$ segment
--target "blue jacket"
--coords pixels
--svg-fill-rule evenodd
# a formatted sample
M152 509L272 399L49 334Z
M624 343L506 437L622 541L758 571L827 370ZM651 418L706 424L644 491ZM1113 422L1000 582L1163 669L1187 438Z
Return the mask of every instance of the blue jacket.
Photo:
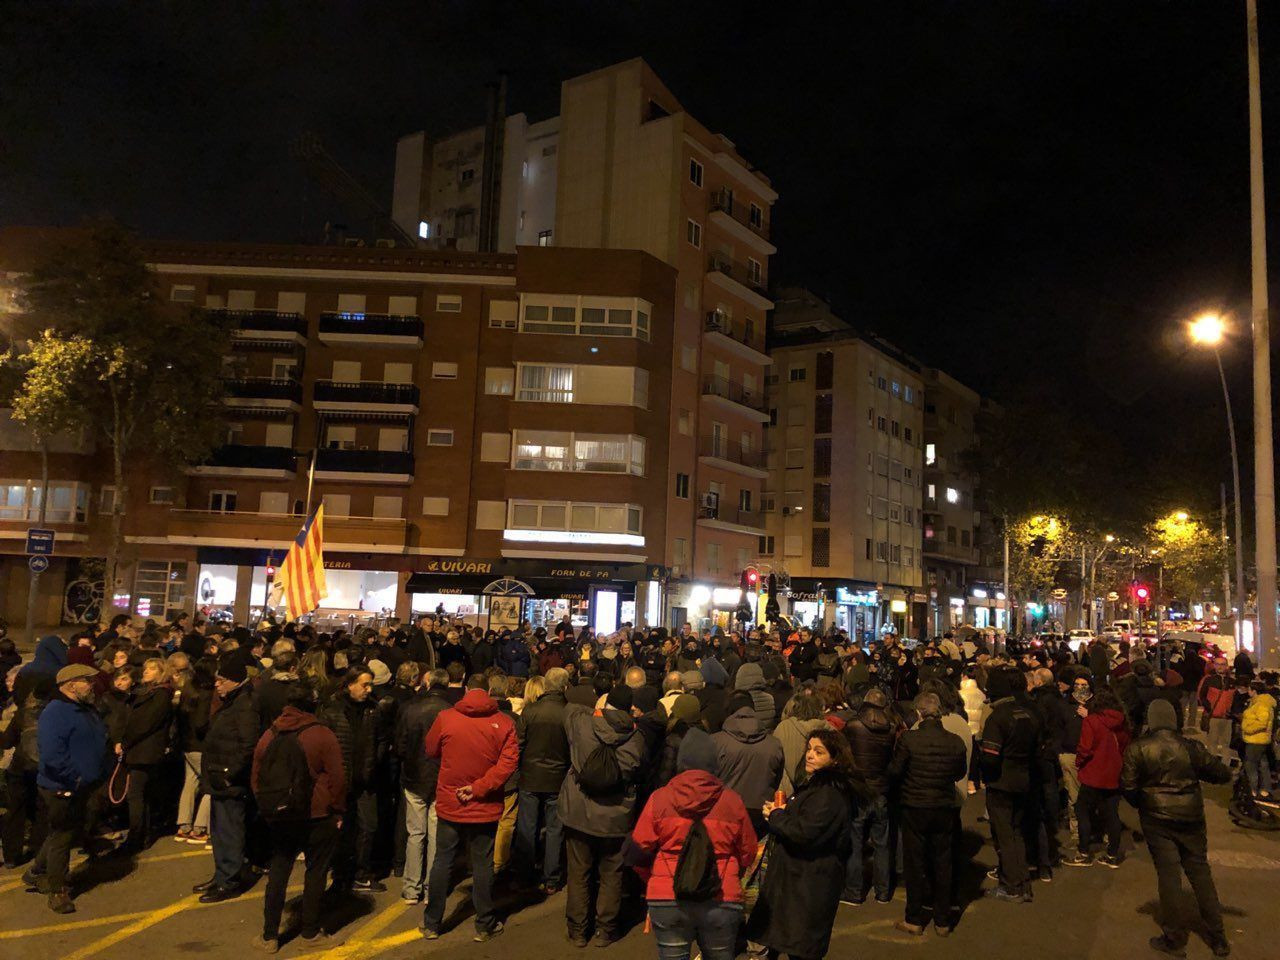
M62 791L81 790L102 779L105 774L108 754L108 733L104 722L92 705L75 703L59 695L52 699L40 714L38 725L39 766L37 776L38 787Z
M525 677L529 675L531 664L531 655L528 645L518 637L510 637L501 644L496 660L498 665L510 676Z
M22 668L20 674L41 674L56 675L58 671L67 665L68 655L68 649L66 643L58 635L48 635L40 639L35 649L33 660Z

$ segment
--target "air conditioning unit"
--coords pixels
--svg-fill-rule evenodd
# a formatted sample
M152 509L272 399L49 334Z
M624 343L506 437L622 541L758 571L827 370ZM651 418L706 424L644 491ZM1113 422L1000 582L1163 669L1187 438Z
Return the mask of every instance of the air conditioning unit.
M793 511L793 508L785 506L781 508L781 513L784 517L792 515Z
M710 509L714 509L718 507L718 496L713 493L709 493L702 496L700 502L702 507Z

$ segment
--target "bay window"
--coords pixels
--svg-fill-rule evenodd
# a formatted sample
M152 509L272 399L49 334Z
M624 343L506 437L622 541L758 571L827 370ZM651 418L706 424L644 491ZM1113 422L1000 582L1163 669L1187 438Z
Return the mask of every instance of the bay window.
M629 337L648 341L652 305L641 298L537 294L525 294L521 296L520 313L520 331L526 333L618 337Z
M521 541L594 543L643 546L642 526L643 512L641 506L625 503L511 500L508 507L508 525L503 539Z
M519 470L540 470L569 472L630 474L636 476L644 476L645 440L638 436L626 434L593 434L556 431L516 430L514 440L513 468Z

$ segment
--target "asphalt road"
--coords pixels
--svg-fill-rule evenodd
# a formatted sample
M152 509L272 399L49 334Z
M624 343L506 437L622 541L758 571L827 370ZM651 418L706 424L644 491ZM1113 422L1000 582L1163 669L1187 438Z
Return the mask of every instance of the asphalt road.
M969 901L952 937L908 937L891 927L902 915L904 893L899 888L891 905L841 906L829 956L895 958L929 955L945 960L1136 958L1155 956L1146 940L1155 933L1156 879L1145 846L1126 841L1128 858L1120 870L1061 868L1051 883L1036 883L1034 904L1005 904L974 897L994 859L985 824L978 822L981 794L966 809L966 845L975 858L961 879L962 896ZM163 839L135 861L112 860L77 869L77 913L58 917L47 910L43 897L25 892L15 871L0 873L0 959L19 960L133 960L140 956L235 958L258 955L248 944L260 931L263 882L234 901L200 906L189 888L211 874L211 855L204 849ZM294 960L404 960L429 956L434 960L487 960L517 956L548 958L575 954L564 937L563 893L545 901L504 894L500 906L508 914L506 933L488 944L473 944L466 884L454 894L444 937L427 943L417 933L422 908L402 903L394 881L386 893L350 897L326 910L326 927L334 936L322 950L298 941L284 944L279 955ZM1226 788L1211 790L1210 854L1235 958L1273 960L1280 956L1280 908L1275 897L1280 880L1280 835L1241 830L1225 815ZM657 949L637 916L624 938L604 952L588 947L586 952L622 960L654 960ZM1208 947L1193 935L1187 956L1210 957ZM1124 809L1127 824L1136 823L1132 810ZM1195 915L1189 893L1184 907ZM292 879L301 883L300 865Z

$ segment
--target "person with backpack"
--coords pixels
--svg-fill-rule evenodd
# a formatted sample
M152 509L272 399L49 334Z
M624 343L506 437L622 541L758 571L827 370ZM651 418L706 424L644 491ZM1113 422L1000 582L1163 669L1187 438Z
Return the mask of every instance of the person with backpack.
M650 796L630 837L627 859L648 864L640 873L647 874L646 899L661 960L687 960L692 942L697 941L704 960L733 960L743 912L742 880L755 860L757 839L742 799L719 779L717 746L703 730L692 728L682 740L677 761L679 773Z
M622 845L631 828L640 772L645 756L645 743L633 719L633 693L630 687L618 686L609 691L605 706L597 712L572 704L566 705L564 722L570 749L569 775L564 778L556 805L566 832L567 878L566 919L568 940L576 947L586 947L590 923L592 874L598 877L598 890L595 900L595 934L597 946L605 947L617 939L622 890Z
M251 785L261 816L270 829L271 851L264 903L263 932L253 945L273 954L278 948L279 929L290 874L300 852L306 860L301 910L301 940L314 945L325 937L320 922L320 907L328 869L338 842L341 820L345 810L346 789L342 753L336 736L312 714L311 690L303 685L290 685L285 708L258 741L253 754Z

